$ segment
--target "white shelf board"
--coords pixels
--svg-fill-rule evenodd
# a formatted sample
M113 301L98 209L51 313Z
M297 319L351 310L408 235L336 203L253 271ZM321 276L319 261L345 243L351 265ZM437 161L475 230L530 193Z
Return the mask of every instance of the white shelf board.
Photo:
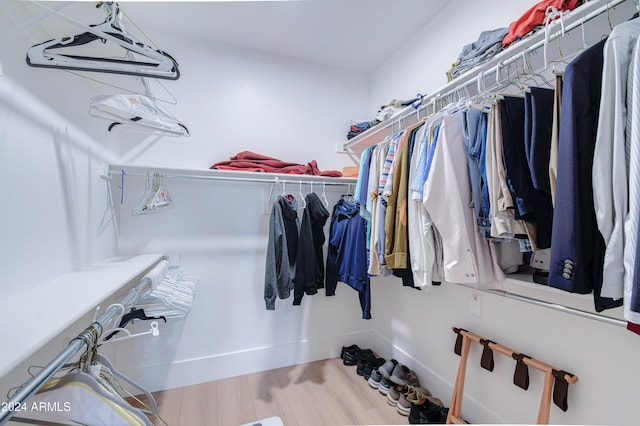
M0 340L6 349L0 351L0 377L5 375L37 351L47 343L134 279L150 268L163 257L159 254L147 254L124 259L120 258L100 263L83 270L67 274L55 279L12 294L0 300Z
M151 172L156 172L161 173L167 177L191 178L195 179L244 180L255 182L260 182L271 183L277 180L285 180L288 182L325 182L331 184L351 184L356 182L357 178L335 177L321 176L317 175L295 174L269 173L221 170L209 169L191 169L149 166L131 165L109 165L109 174L113 176L118 176L124 170L125 174L145 174Z

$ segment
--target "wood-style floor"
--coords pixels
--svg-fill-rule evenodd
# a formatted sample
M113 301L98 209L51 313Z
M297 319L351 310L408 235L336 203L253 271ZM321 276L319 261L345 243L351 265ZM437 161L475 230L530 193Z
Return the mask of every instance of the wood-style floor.
M396 409L388 404L385 396L370 387L363 377L356 375L356 366L344 366L341 359L335 358L196 385L154 393L161 417L171 426L235 426L278 415L286 426L379 425L408 424L408 418L397 413Z

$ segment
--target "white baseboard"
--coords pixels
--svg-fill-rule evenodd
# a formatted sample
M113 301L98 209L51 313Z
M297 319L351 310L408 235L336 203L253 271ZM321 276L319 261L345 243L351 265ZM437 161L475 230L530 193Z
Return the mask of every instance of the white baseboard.
M218 354L206 357L178 361L168 364L146 366L121 371L137 382L144 384L147 389L153 392L198 384L227 378L330 358L338 357L342 346L357 344L362 347L372 347L372 332L369 330L361 332L357 332L303 340Z

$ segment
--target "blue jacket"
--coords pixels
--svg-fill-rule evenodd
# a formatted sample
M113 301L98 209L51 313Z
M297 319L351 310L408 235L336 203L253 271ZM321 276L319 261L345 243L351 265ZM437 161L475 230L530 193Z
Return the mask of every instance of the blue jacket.
M576 293L590 293L593 289L596 312L622 305L622 301L601 297L602 273L605 245L596 223L592 186L592 169L601 93L604 39L585 51L566 67L563 87L558 150L558 171L552 237L551 263L548 284L553 287Z
M359 214L359 205L341 198L334 207L331 220L326 269L326 296L334 296L338 281L343 282L358 291L363 319L370 319L370 281L367 273L366 222Z

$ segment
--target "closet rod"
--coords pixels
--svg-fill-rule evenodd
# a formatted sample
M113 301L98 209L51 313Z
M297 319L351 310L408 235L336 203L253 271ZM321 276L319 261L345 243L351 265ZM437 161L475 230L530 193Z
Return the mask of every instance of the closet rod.
M627 323L626 321L578 309L542 300L520 295L506 291L486 289L477 289L473 289L479 291L486 293L504 297L536 305L587 318L607 323L614 325L626 327Z
M365 132L342 145L344 150L348 151L362 140L391 127L395 124L419 114L433 104L435 110L437 101L472 85L477 85L480 78L484 83L484 78L492 73L499 73L501 69L519 60L525 55L530 54L548 43L581 26L585 23L609 11L619 5L628 1L637 1L635 0L600 0L606 4L579 18L568 17L572 21L565 25L564 31L560 30L550 34L548 40L544 40L544 32L541 31L531 37L520 42L521 50L516 46L512 48L514 53L505 60L498 60L500 54L485 63L473 69L448 83L424 98L425 103L418 108L375 126L370 133ZM529 45L535 37L543 38ZM588 2L581 7L589 7L589 4L598 2ZM573 11L579 11L579 7Z
M92 324L70 342L63 352L58 355L41 370L23 385L15 394L2 405L3 410L0 410L0 425L4 425L27 400L32 396L64 365L85 346L88 346L94 335L99 338L104 330L109 324L113 320L122 314L122 309L116 306L111 306L104 313L100 314ZM134 303L143 288L147 285L146 281L141 281L136 287L128 291L119 303L125 307L125 312Z
M193 173L169 171L165 172L160 169L155 170L150 168L148 171L133 169L121 168L111 167L108 173L112 176L122 176L122 173L131 176L147 176L147 173L155 171L168 178L176 178L206 180L234 181L245 182L277 184L278 183L295 184L303 183L304 184L323 184L327 186L342 186L355 185L357 178L350 178L324 177L316 175L298 175L290 174L288 175L268 173L230 172L228 173L243 173L253 175L258 174L264 177L252 177L221 175L214 175L215 171L202 172L202 174L195 172Z

